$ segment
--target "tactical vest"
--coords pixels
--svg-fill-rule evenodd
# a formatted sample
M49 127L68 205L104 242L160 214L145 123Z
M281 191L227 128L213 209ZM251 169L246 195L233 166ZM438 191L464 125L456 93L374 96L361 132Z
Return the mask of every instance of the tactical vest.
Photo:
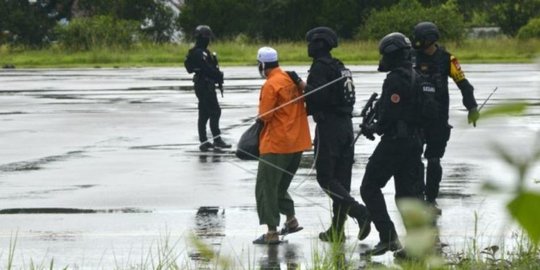
M335 83L329 86L332 90L333 96L332 94L331 107L336 108L340 112L351 113L356 100L355 88L352 77L352 72L347 68L344 65L340 60L333 58L320 58L316 60L330 67L333 72L332 80L342 77L345 77L340 81Z
M413 69L409 68L401 67L391 71L397 73L404 79L410 81L409 85L403 88L400 93L402 105L401 113L400 113L396 122L401 121L405 122L409 126L419 126L421 122L421 111L422 103L420 82L417 77Z
M415 69L427 79L435 86L435 99L439 104L438 117L439 121L447 121L449 117L448 113L449 107L449 100L448 79L450 72L450 59L451 55L442 47L438 47L437 51L431 56L429 56L423 53L418 53L416 56L416 62Z

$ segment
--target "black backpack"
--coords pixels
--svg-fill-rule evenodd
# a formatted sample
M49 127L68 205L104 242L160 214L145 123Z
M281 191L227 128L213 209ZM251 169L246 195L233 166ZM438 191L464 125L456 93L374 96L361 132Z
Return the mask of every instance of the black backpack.
M195 62L193 58L194 58L194 48L193 48L189 50L187 55L186 56L184 61L184 65L188 73L190 74L195 72L197 68L194 63Z
M355 97L355 88L352 77L352 72L347 68L344 65L340 60L334 58L328 59L323 58L318 60L323 63L330 66L334 70L336 74L336 78L345 77L339 82L335 83L334 89L336 89L335 102L337 106L353 106L356 100Z

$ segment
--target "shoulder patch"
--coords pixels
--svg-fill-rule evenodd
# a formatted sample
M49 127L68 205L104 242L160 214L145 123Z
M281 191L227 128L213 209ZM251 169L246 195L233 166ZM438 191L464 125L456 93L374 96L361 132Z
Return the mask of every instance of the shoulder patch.
M397 94L393 94L390 98L392 103L396 104L400 102L400 96Z
M453 57L452 57L451 61L453 65L454 65L457 70L461 70L461 67L457 58Z

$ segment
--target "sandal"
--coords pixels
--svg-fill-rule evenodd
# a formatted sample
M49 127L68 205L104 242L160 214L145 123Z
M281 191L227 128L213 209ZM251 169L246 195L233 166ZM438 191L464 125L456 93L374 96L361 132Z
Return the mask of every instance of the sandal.
M269 245L273 245L280 244L281 242L279 238L279 236L277 232L272 232L270 233L263 234L258 238L256 239L251 243L256 244Z
M281 235L285 235L297 232L302 230L304 228L300 226L299 226L298 222L296 218L284 223L283 228L281 229L279 234Z

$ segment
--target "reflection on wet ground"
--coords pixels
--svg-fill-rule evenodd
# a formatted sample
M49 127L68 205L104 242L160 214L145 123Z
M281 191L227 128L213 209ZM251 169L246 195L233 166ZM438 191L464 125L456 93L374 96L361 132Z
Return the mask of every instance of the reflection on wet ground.
M221 209L216 206L202 206L197 210L195 222L196 227L195 231L197 236L206 238L211 237L225 236L224 232L225 224L225 209Z
M17 162L0 165L0 171L7 172L22 171L33 170L37 170L41 169L41 166L54 162L59 162L69 158L78 157L82 157L83 151L71 151L62 155L48 156L49 157L40 158L36 160Z
M261 256L258 260L258 269L271 270L281 269L288 270L295 270L300 269L301 261L297 254L299 247L293 244L287 244L280 245L272 245L261 248L267 252L265 253L263 252Z
M11 214L86 214L107 213L111 214L128 213L151 213L152 211L141 209L133 208L111 209L88 209L66 208L11 208L9 209L0 209L0 215Z
M0 73L0 249L8 246L14 232L18 235L17 250L21 257L53 258L57 265L69 265L81 269L109 268L121 261L128 265L137 265L136 258L149 256L147 249L162 241L164 232L178 251L179 265L194 265L193 269L211 269L214 265L189 240L192 235L197 236L222 258L227 258L240 268L283 269L304 269L321 259L317 255L330 252L331 247L317 240L318 233L326 229L330 221L331 202L317 184L313 162L315 158L313 151L305 152L298 171L289 191L295 201L297 216L304 231L286 237L288 243L277 246L254 246L250 242L265 231L264 226L258 226L254 195L257 162L237 160L233 151L199 153L196 127L197 105L190 76L178 68L133 69L4 70ZM454 250L464 249L476 225L481 230L486 244L503 238L500 228L507 220L504 206L509 194L486 196L479 188L486 179L511 187L513 175L490 151L491 142L511 143L513 152L526 152L540 125L540 73L535 65L464 65L480 105L496 85L498 90L485 108L510 101L526 102L531 106L523 116L481 121L476 129L467 127L459 90L450 83L452 137L443 161L444 175L439 203L444 214L438 222L442 239ZM255 67L225 68L225 98L218 97L222 107L221 127L224 139L235 144L244 130L248 128L257 112L259 89L262 82ZM342 262L360 269L367 264L393 264L391 253L367 263L358 253L379 241L375 232L362 242L355 241L358 226L350 220L346 226L347 240L341 251ZM371 93L380 89L384 76L373 66L353 66L358 104L353 122L359 123L358 112ZM360 201L359 189L367 160L377 143L361 139L356 143L351 194ZM390 213L401 236L405 233L393 200L394 188L391 181L383 190ZM307 74L307 66L285 67L295 71L304 79ZM475 212L482 218L475 221ZM314 124L310 119L313 134Z

